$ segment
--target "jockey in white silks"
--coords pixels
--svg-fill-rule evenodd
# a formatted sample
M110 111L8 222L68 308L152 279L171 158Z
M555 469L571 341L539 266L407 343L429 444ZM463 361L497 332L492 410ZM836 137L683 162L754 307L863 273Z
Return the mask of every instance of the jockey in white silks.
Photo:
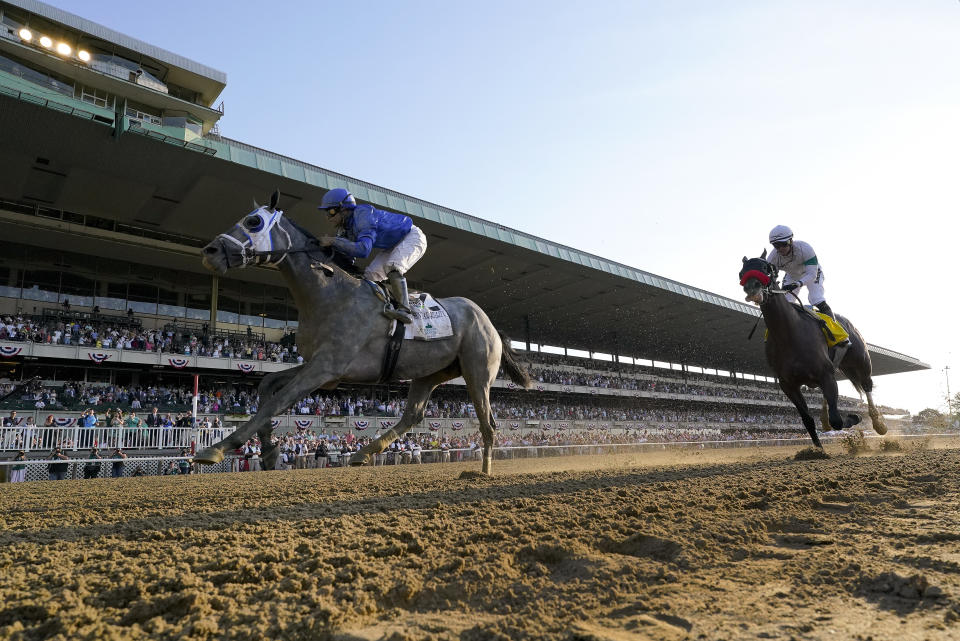
M374 248L382 250L365 269L364 277L375 282L387 281L389 290L396 302L397 307L393 310L385 310L386 315L407 324L413 322L409 306L407 283L404 275L425 253L427 245L426 237L409 216L377 209L370 205L357 205L354 197L345 189L337 188L329 191L324 195L319 209L327 212L329 220L337 226L339 236L319 238L320 244L325 247L332 246L345 255L356 258L366 258Z
M834 313L825 300L824 283L825 278L815 252L810 244L803 241L794 240L792 230L784 225L779 225L770 230L769 239L775 250L766 260L786 274L781 288L786 291L793 292L801 287L806 287L808 302L819 311L835 319Z

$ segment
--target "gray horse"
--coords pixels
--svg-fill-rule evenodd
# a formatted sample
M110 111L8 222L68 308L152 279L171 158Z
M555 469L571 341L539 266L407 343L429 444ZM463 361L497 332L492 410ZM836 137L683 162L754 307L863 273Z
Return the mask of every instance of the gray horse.
M299 309L298 343L304 364L265 376L259 387L261 403L258 413L231 435L194 455L195 462L211 464L222 461L225 452L243 445L256 432L262 440L264 469L273 469L279 452L271 442L271 418L316 389L333 389L341 382L378 383L392 321L382 314L384 307L369 285L323 257L313 237L284 216L277 208L280 193L274 192L269 206L258 206L235 225L202 249L203 265L223 275L228 269L257 265L277 265ZM398 424L353 455L350 465L364 465L409 428L423 420L425 406L434 388L447 381L462 376L474 405L484 444L482 473L491 474L495 422L491 412L489 391L501 364L513 383L528 389L531 383L528 373L518 364L507 338L496 330L486 314L472 301L459 297L438 299L452 321L454 336L430 341L404 341L392 379L411 381L406 408Z

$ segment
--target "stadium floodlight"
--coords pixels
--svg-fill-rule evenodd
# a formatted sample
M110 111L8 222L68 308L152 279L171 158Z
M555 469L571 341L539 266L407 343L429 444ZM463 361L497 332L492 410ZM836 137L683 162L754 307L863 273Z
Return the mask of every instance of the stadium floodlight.
M78 58L84 62L88 62L91 60L91 56L89 52L81 49L77 54Z
M42 36L39 41L42 46L46 48L51 48L53 44L53 43L52 39L47 36Z
M72 48L66 43L61 42L57 44L56 49L58 53L64 56L68 56L72 53Z
M25 41L29 42L32 40L33 36L32 32L26 28L21 28L18 33L20 38Z

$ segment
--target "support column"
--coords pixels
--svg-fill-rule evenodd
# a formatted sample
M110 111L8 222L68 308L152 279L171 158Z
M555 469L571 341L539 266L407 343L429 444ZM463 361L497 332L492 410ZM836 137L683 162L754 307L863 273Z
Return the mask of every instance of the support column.
M210 329L212 334L216 330L217 318L218 294L218 289L219 279L217 275L212 275L211 296L210 321Z
M530 330L530 324L528 315L524 315L524 321L525 341L526 351L529 353L531 349Z

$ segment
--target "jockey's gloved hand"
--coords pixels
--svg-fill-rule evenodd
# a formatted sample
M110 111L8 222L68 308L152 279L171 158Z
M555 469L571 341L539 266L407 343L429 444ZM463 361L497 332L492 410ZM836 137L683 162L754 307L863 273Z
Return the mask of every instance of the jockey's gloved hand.
M801 286L799 282L793 282L783 285L782 289L786 292L791 292L797 289Z

